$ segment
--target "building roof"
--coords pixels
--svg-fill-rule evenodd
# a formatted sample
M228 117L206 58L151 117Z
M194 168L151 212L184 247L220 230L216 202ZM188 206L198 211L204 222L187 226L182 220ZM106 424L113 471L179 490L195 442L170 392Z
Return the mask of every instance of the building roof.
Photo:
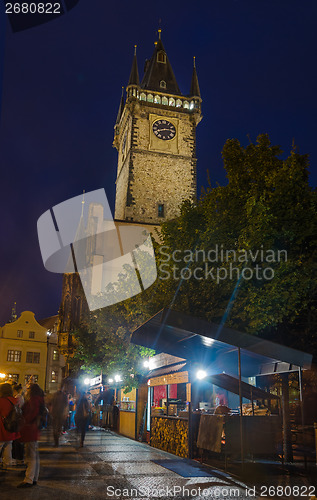
M39 324L48 330L52 330L55 326L58 321L59 317L58 315L53 315L55 316L52 316L39 320L38 321Z
M141 84L141 88L148 90L160 92L167 92L168 94L181 95L173 70L166 53L162 40L160 38L155 44L155 48L152 56L150 60L146 62L145 71ZM160 84L161 80L166 83L166 87L162 88ZM160 59L164 60L166 62L160 62Z
M133 343L154 349L159 352L165 352L210 368L209 373L215 374L225 372L236 376L238 372L238 347L241 351L241 364L242 376L247 377L292 371L302 368L311 368L312 360L312 355L275 343L267 341L256 336L250 335L169 309L163 309L145 323L135 330L132 336Z

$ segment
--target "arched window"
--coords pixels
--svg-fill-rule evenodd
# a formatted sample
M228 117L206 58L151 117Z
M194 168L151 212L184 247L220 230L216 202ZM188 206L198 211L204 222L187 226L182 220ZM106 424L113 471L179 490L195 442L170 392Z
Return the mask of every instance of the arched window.
M191 101L189 107L190 110L194 109L194 101Z
M162 98L162 104L164 105L168 105L168 98L164 96Z
M166 89L166 81L162 80L160 82L160 88Z
M154 99L154 103L159 104L161 103L161 99L160 96L156 95L155 95Z
M166 55L164 51L159 51L157 54L157 62L162 63L166 63Z
M133 96L135 96L136 98L137 94L136 90L134 87L133 90Z
M175 99L174 98L170 98L169 101L169 106L175 106Z
M189 109L189 105L188 101L184 101L183 106L185 109Z
M153 102L153 95L152 94L148 94L147 99L148 102Z
M141 93L140 96L140 100L146 101L146 94L145 93Z
M182 101L179 99L177 99L176 102L176 107L182 107Z

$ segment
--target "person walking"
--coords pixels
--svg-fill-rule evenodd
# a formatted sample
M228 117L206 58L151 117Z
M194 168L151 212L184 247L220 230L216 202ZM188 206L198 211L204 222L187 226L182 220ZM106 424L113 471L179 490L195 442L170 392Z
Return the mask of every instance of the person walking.
M90 404L87 398L87 394L84 392L81 396L76 406L75 423L76 423L77 435L81 434L80 435L80 447L83 447L85 437L87 429L88 429L90 412Z
M51 408L52 415L52 419L54 442L54 446L57 447L59 446L59 439L68 414L68 398L66 393L61 389L55 393L53 397L52 404L52 410Z
M17 432L8 432L5 427L3 420L5 418L9 415L13 407L13 406L17 405L17 400L13 396L12 385L8 383L4 383L0 385L0 454L2 454L2 469L7 469L12 463L12 442L20 437L20 434Z
M40 463L38 447L39 431L39 425L41 417L41 411L44 406L44 394L39 385L34 383L30 385L27 391L22 411L24 419L24 423L20 432L21 436L21 440L25 445L25 456L27 467L24 480L18 486L18 488L30 488L37 484L40 467Z

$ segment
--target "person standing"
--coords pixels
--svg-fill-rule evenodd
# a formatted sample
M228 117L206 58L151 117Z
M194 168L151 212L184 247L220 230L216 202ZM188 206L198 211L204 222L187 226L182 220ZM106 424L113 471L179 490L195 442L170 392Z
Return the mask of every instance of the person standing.
M59 440L62 430L64 424L67 418L68 412L68 398L66 393L61 389L55 393L53 397L52 404L52 410L51 408L52 415L52 419L54 442L55 447L59 446Z
M80 434L80 447L83 447L85 437L87 429L89 424L90 408L90 404L87 398L87 394L84 392L81 396L77 404L76 409L75 421L77 430L77 434Z
M25 402L22 408L22 413L25 420L20 432L21 436L21 441L25 443L25 455L27 466L24 481L18 485L18 488L28 488L37 484L40 467L40 463L38 447L39 431L39 424L41 416L41 410L44 406L44 393L38 384L31 384L28 389L26 395Z
M25 444L21 443L20 439L17 439L13 441L12 446L12 457L14 461L15 459L15 465L19 466L23 466L24 464L24 445ZM22 394L22 388L21 384L17 384L13 385L13 395L17 402L17 406L21 409L22 409L24 402L24 398Z
M6 418L12 410L13 406L17 405L17 400L13 397L13 393L11 384L7 383L0 384L0 453L2 453L2 469L5 469L12 464L12 442L20 437L20 434L17 432L8 432L5 428L3 418Z

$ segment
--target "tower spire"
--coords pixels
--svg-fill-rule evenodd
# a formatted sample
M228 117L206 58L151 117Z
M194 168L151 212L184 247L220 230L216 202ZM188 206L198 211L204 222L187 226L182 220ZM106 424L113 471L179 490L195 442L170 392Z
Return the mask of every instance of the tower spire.
M134 56L132 66L128 83L128 87L130 85L135 85L139 86L140 85L138 69L137 58L136 52L137 46L136 44L134 47Z
M190 96L198 97L201 98L200 89L199 87L198 76L197 76L195 56L193 58L193 70L191 83L190 92Z
M11 317L10 322L12 322L16 321L17 317L16 310L16 302L14 302L11 313Z
M114 125L118 125L120 121L123 111L125 103L124 102L124 88L122 85L122 92L121 96L120 103L116 120L116 124Z

